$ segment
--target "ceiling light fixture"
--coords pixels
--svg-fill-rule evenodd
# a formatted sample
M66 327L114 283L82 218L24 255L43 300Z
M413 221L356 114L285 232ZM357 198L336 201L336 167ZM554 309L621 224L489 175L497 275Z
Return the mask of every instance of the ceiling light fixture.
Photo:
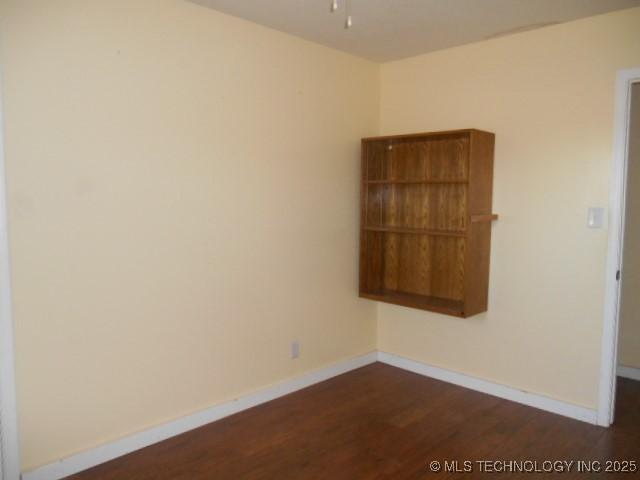
M345 19L344 28L347 29L351 28L353 25L353 19L351 13L351 0L345 0ZM331 0L330 10L332 13L338 10L339 5L338 4L338 0Z

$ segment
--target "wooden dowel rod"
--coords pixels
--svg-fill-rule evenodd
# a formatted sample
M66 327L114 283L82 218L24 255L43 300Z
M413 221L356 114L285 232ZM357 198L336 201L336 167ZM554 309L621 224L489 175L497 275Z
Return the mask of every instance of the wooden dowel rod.
M496 214L488 214L484 215L472 215L470 218L472 223L485 222L489 222L494 221L498 219L498 215Z

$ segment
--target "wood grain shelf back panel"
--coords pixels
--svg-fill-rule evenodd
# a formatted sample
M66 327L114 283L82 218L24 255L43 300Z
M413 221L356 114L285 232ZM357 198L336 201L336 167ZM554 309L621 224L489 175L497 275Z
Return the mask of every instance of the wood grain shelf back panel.
M417 139L376 142L370 148L366 180L371 181L451 181L466 182L468 178L469 135L449 137L437 137L427 142Z
M414 228L422 229L464 231L467 224L467 194L468 190L466 184L447 183L430 185L422 184L410 184L390 185L382 184L368 185L366 192L366 226L380 226Z
M405 235L393 232L377 232L367 231L368 243L371 249L367 259L369 263L367 270L368 274L365 287L367 291L382 290L437 297L453 300L462 301L464 292L464 272L465 238L434 235ZM458 265L455 270L448 267L452 264Z

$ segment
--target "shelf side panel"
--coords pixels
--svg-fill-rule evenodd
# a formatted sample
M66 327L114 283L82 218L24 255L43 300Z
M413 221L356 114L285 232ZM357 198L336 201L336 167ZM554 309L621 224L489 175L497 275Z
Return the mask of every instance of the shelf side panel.
M472 215L491 214L492 212L494 148L495 138L494 134L483 132L472 132L469 161L469 171L468 214Z
M489 273L490 265L491 232L492 222L469 222L467 230L468 238L468 246L465 261L465 266L467 274L465 280L465 314L469 316L486 311L488 306ZM469 215L492 215L493 179L493 164L495 135L485 132L472 132L471 136L469 192L468 207Z
M486 311L488 307L489 273L490 269L491 229L491 222L473 223L469 228L465 266L466 267L465 286L465 316L469 316Z
M369 153L371 150L371 142L367 142L363 140L361 143L361 154L360 193L360 239L359 262L359 291L362 292L367 289L367 280L368 270L367 266L368 260L368 248L366 233L364 229L366 224L367 212L367 184L366 182L369 177Z

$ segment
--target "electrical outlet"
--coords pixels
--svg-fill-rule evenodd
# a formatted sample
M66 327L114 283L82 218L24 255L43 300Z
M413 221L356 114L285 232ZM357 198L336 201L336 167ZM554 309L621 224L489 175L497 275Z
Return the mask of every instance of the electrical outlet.
M299 341L296 340L291 343L291 359L295 359L299 358L300 354L300 346Z

